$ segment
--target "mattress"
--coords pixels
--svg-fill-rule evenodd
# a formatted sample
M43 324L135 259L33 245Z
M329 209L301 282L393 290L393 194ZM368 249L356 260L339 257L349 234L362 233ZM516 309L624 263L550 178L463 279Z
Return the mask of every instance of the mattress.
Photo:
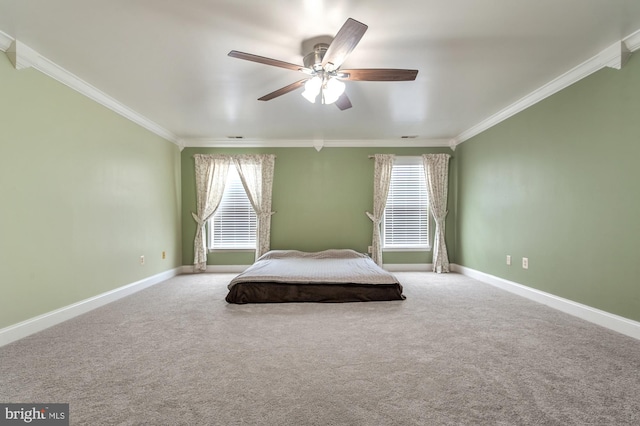
M331 249L318 252L304 252L296 250L273 250L263 255L252 265L232 280L228 286L229 292L225 300L230 303L271 303L294 302L340 302L404 300L403 288L395 276L377 265L367 256L350 249Z

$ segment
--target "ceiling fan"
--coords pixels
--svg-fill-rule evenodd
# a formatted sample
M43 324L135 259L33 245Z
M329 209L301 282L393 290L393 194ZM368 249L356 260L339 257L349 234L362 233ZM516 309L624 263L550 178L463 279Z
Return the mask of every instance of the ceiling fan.
M401 69L339 69L346 58L356 46L366 31L368 26L353 19L349 18L330 43L318 43L313 47L313 51L305 56L303 60L304 65L298 65L252 54L232 50L228 55L235 58L251 61L301 72L307 75L305 78L270 93L257 100L267 101L293 91L304 86L303 96L313 104L321 94L321 102L325 104L335 103L341 111L350 108L352 104L344 91L346 86L341 80L352 81L414 81L419 70Z

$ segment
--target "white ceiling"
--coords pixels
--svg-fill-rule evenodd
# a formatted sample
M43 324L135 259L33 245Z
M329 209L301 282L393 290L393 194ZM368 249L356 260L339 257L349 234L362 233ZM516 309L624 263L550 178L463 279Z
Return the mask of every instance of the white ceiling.
M227 141L230 135L256 141L335 141L398 140L404 135L416 135L418 141L440 144L455 138L554 79L640 29L640 0L188 0L0 0L0 30L154 123L188 145ZM370 26L357 47L342 66L346 68L407 68L420 70L414 82L347 82L347 93L354 107L343 112L333 105L310 104L296 91L267 102L257 101L258 97L305 77L297 72L227 57L231 49L302 64L301 41L315 36L335 34L349 16Z

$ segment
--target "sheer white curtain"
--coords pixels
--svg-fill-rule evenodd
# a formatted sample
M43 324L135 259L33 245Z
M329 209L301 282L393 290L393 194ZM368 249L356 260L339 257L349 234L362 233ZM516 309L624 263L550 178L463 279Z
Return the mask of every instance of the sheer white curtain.
M427 189L429 200L430 210L436 225L435 230L433 256L433 271L437 273L446 273L450 271L447 250L445 240L445 220L447 215L448 179L448 166L450 155L446 154L422 154L425 171Z
M206 272L207 252L205 233L205 226L210 217L216 212L222 198L229 167L231 163L231 157L226 155L212 155L194 154L195 162L196 192L196 211L192 215L197 224L196 233L194 243L194 271L199 272Z
M382 257L381 224L383 217L389 189L394 159L394 154L375 154L374 159L375 163L374 168L374 188L373 213L366 212L367 216L372 220L373 224L372 249L372 258L376 264L382 266L383 262Z
M257 259L265 253L270 250L270 234L271 216L275 213L271 211L272 199L272 190L275 160L275 155L268 155L238 155L233 157L234 162L250 202L257 216L257 244L255 258Z

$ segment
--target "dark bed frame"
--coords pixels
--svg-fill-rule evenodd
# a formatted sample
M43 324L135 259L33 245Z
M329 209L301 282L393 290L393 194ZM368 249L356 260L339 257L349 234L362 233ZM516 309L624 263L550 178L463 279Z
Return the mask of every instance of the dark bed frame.
M226 302L236 304L259 303L308 302L328 302L332 303L345 302L383 301L398 300L405 300L401 284L327 284L302 283L298 284L271 282L252 282L250 283L238 283L233 286L226 297Z

